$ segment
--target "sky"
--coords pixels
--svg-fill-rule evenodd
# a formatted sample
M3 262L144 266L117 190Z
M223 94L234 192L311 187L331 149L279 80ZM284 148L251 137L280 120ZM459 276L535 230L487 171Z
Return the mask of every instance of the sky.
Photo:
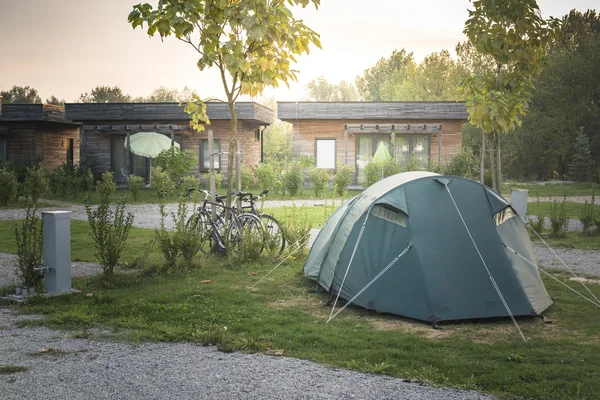
M35 87L44 100L52 95L70 102L76 101L80 94L100 85L119 86L124 92L133 96L146 96L154 89L161 86L182 90L185 86L196 90L203 98L211 97L225 98L220 78L215 70L199 71L196 66L197 54L191 46L170 37L162 41L158 36L151 38L140 28L133 30L126 19L133 6L143 0L0 0L0 90L8 90L14 85ZM314 48L309 55L300 58L294 68L300 71L298 82L291 83L290 88L268 89L263 95L281 101L303 100L304 88L308 82L321 76L334 83L344 80L351 82L383 57L388 58L394 50L403 48L413 52L416 60L420 61L428 54L446 49L452 51L458 42L467 40L462 32L471 4L469 0L359 0L322 0L318 11L313 7L297 10L294 15L321 35L322 50ZM537 0L543 17L561 17L573 9L584 11L598 8L598 0Z

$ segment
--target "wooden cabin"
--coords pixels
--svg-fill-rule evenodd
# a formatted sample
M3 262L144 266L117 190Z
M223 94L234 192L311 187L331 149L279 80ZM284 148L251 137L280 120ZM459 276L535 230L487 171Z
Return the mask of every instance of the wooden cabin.
M292 150L294 157L301 154L315 156L317 167L335 169L339 163L350 165L355 171L355 183L359 185L364 181L364 167L369 163L380 146L385 146L392 157L401 163L405 163L410 156L417 157L425 168L429 160L444 161L449 159L460 150L462 142L462 126L467 120L468 114L464 103L460 102L278 102L278 118L293 125L293 135Z
M15 162L32 163L37 160L41 160L43 166L51 171L67 161L79 163L79 140L80 124L67 120L64 114L64 109L59 106L36 104L4 104L0 103L0 159Z
M198 162L192 173L197 175L208 171L208 130L212 130L215 142L215 149L223 154L216 159L215 167L226 175L227 171L228 150L231 131L231 117L227 103L208 102L206 106L210 124L205 125L205 131L198 133L189 125L190 117L179 103L74 103L65 105L67 118L82 124L81 139L82 159L91 166L94 174L99 177L104 171L114 171L116 181L121 181L124 173L137 175L149 179L150 159L138 156L127 150L126 144L129 136L139 132L156 132L164 134L180 145L181 151L192 150L198 155ZM248 102L236 103L238 138L242 164L252 166L260 163L262 155L262 130L273 122L274 112L268 108L256 103Z

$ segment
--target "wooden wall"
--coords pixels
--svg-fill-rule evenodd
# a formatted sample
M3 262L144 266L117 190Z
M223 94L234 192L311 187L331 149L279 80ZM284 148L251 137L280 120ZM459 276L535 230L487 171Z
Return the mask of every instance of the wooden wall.
M315 156L315 138L336 138L337 161L345 162L344 128L347 121L339 120L293 120L293 136L292 149L294 157L302 154ZM460 150L462 142L462 125L465 121L457 120L374 120L360 122L364 124L442 124L442 162L451 158ZM349 131L348 138L348 164L354 169L355 163L355 132ZM431 140L430 159L437 161L438 157L438 139L437 134Z
M79 163L79 128L67 125L60 125L42 122L13 122L0 135L8 140L7 157L8 161L23 162L29 162L34 160L39 157L43 158L43 164L50 172L62 164L67 161L67 144L68 139L74 139L74 162Z
M193 150L197 155L197 163L191 174L198 176L206 171L199 170L200 140L208 138L208 129L213 130L213 138L221 140L221 152L229 152L230 128L230 121L222 120L214 120L211 124L206 126L204 132L198 133L191 128L188 121L162 121L144 121L143 125L171 125L186 126L186 129L173 129L174 134L182 136L182 150ZM93 129L84 129L85 138L83 147L85 152L86 160L94 165L92 170L96 176L100 176L103 172L110 171L111 167L110 135L134 135L138 131L122 129L113 130ZM259 128L259 124L246 121L238 121L238 135L242 152L242 165L251 166L257 165L260 161L260 142L255 140L255 130ZM87 121L83 125L100 127L114 124L103 121ZM228 155L224 154L221 158L221 172L226 175ZM118 121L119 126L134 125L140 125L140 121ZM170 131L161 130L161 133L170 134Z

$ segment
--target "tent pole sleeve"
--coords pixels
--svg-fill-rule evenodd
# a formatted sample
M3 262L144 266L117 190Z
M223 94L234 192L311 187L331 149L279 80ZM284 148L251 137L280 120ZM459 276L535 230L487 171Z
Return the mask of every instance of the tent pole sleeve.
M454 205L465 228L481 260L496 291L506 310L510 316L513 322L524 342L528 342L527 341L516 320L506 301L494 279L485 261L480 252L478 247L475 242L467 225L457 205L447 184L446 183L445 187Z
M587 300L596 306L600 307L600 305L584 295L572 288L549 273L520 254L515 250L503 243L502 244L503 246L525 261L526 262L535 267L541 272L542 272L562 285L566 287L581 297Z
M359 235L356 242L349 262L339 289L333 306L330 314L328 322L331 320L338 300L344 284L348 273L356 252L358 246L361 240L365 227L367 221L371 210L369 209L366 216L361 228Z
M579 277L575 273L558 255L541 236L529 223L522 217L520 216L523 223L532 230L535 234L543 243L553 254L562 264L574 277ZM600 303L600 301L582 280L580 282L583 286L598 303Z
M390 268L413 246L411 244L406 248L393 260L376 276L362 289L354 296L339 310L334 314L336 315L331 316L327 322L328 323L340 313L349 305L359 296L366 290Z

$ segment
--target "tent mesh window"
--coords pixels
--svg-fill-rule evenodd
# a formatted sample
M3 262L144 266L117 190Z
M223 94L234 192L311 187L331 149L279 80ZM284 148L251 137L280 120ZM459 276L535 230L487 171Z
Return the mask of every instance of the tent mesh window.
M498 226L507 221L511 218L516 216L516 212L509 206L494 215L495 223L496 221L496 226Z
M406 226L407 215L403 212L399 210L386 205L378 205L380 204L374 206L370 214L372 216L377 217L404 227Z

